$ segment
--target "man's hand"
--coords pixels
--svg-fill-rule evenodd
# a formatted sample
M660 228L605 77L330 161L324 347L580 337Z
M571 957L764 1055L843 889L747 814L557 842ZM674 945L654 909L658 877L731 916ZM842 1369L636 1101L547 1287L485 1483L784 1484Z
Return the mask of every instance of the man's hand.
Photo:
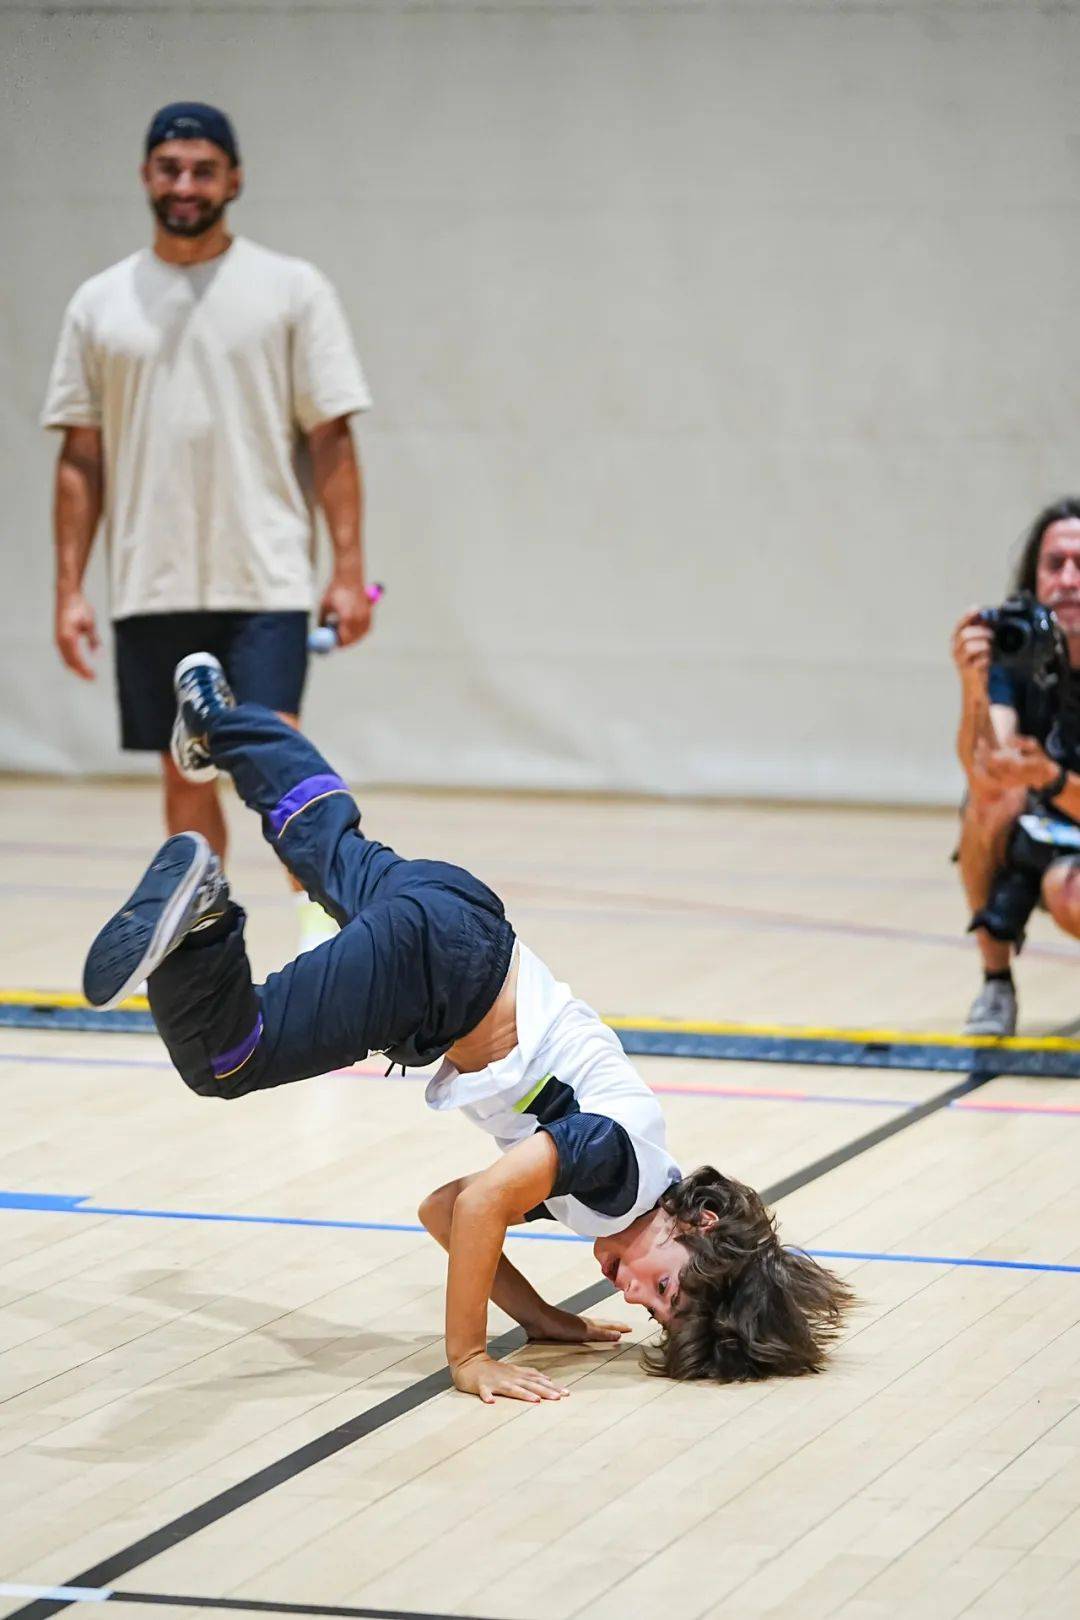
M65 665L83 679L90 680L95 679L95 672L83 647L84 640L89 652L96 652L100 645L93 608L81 592L75 592L58 601L55 625L55 642Z
M486 1404L492 1404L498 1396L534 1403L544 1400L556 1400L569 1395L569 1389L557 1385L538 1369L495 1360L482 1352L463 1361L453 1367L453 1380L456 1388L463 1392L477 1395Z
M596 1321L569 1313L548 1305L542 1314L521 1324L531 1341L570 1343L607 1343L618 1342L624 1334L631 1330L628 1324Z
M952 656L962 680L965 684L985 685L992 658L993 632L991 628L979 622L981 609L972 608L965 613L955 628L951 644Z
M983 739L976 743L974 755L975 770L984 778L1000 788L1029 788L1038 792L1049 786L1058 778L1059 769L1034 738L1018 735L1005 746L992 747Z
M363 638L372 626L372 602L367 598L362 572L354 567L336 570L322 598L320 605L320 621L336 620L337 634L341 646L348 646Z

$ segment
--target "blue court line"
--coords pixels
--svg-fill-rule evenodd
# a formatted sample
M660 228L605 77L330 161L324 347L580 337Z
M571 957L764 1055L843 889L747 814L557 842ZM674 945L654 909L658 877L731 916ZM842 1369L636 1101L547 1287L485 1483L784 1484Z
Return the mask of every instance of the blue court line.
M66 1195L16 1192L0 1189L0 1210L71 1213L108 1217L280 1226L424 1234L426 1230L421 1224L324 1218L290 1217L233 1213L109 1206L92 1202L89 1195ZM591 1240L571 1233L510 1230L507 1237L525 1240L570 1243L584 1243Z
M804 1251L817 1259L847 1259L865 1261L883 1261L899 1263L959 1267L1012 1270L1030 1272L1080 1274L1080 1264L1051 1263L999 1260L971 1257L916 1255L893 1252L872 1252L824 1249L809 1249Z
M99 1216L353 1230L415 1234L424 1234L426 1229L417 1223L274 1216L105 1206L92 1203L89 1195L66 1195L0 1190L0 1210L83 1214ZM1012 1270L1045 1273L1080 1274L1080 1264L1032 1262L934 1255L916 1255L884 1251L864 1251L810 1248L804 1251L814 1258ZM506 1235L510 1239L577 1244L589 1243L591 1239L570 1233L510 1229Z

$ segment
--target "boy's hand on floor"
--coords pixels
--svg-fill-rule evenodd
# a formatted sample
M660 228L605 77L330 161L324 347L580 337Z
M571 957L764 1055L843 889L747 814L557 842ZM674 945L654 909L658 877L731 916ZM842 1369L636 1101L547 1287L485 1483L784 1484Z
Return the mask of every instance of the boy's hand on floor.
M618 1342L624 1334L631 1331L629 1324L594 1320L569 1313L550 1306L541 1318L523 1325L529 1340L570 1343L605 1343Z
M453 1381L458 1390L476 1395L487 1404L492 1404L498 1396L534 1403L544 1400L556 1400L568 1395L570 1390L554 1383L547 1375L535 1368L497 1361L482 1353L460 1363L453 1368Z

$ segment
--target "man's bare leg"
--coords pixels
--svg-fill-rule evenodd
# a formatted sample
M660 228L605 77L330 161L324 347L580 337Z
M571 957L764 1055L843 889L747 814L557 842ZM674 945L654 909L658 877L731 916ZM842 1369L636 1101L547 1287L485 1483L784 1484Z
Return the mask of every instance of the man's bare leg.
M972 914L980 909L988 900L993 880L1003 863L1009 831L1024 807L1025 795L1021 789L993 795L972 795L965 806L959 846L959 866L962 883ZM996 940L983 929L977 929L975 935L985 971L990 973L1008 970L1014 947L1008 942Z
M162 755L163 765L164 808L166 828L170 835L186 831L200 832L223 863L225 857L227 841L226 825L215 781L194 783L181 776L169 752Z

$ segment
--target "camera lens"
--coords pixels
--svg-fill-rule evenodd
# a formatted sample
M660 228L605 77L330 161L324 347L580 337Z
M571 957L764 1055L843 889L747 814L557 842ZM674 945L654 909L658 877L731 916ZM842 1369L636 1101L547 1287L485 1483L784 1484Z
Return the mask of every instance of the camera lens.
M1006 620L997 627L995 638L996 649L1003 658L1015 658L1022 652L1028 642L1030 634L1027 626L1014 620Z

